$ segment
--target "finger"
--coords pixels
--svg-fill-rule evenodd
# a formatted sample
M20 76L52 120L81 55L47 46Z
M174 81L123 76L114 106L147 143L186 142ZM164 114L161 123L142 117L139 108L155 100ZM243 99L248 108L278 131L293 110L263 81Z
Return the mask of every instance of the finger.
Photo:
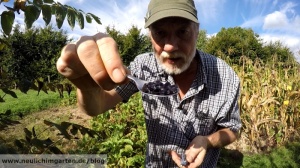
M201 150L202 149L196 148L192 147L194 146L189 146L186 151L186 160L190 163L194 162L195 159Z
M78 88L82 90L83 89L89 89L95 87L99 87L91 77L78 57L77 52L77 48L75 44L67 44L62 50L60 58L58 59L56 63L58 72L60 73L67 78Z
M202 163L206 154L206 150L204 150L200 151L200 152L195 159L194 162L190 163L190 165L188 166L195 167L199 167Z
M67 44L62 50L61 55L57 61L56 65L57 67L58 72L64 76L69 79L74 79L84 75L88 73L87 72L78 57L76 49L77 49L75 44Z
M172 159L176 164L178 167L183 168L185 167L181 165L181 158L179 154L175 151L170 151L169 154L170 154Z
M111 90L115 85L115 84L109 76L105 68L100 56L100 52L98 47L92 36L82 36L76 43L78 57L89 74L94 81L105 90Z
M126 78L126 70L125 70L120 56L118 50L117 43L110 37L104 34L100 33L99 33L94 36L95 41L96 41L99 48L100 54L102 60L106 70L109 75L115 83L119 83L123 82Z

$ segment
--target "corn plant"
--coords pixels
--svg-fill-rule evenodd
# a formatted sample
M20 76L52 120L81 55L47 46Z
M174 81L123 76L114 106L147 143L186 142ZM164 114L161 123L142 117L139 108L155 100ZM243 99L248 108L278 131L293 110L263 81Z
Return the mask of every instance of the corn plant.
M258 59L253 61L244 56L239 60L241 61L240 66L233 66L241 79L241 88L242 88L240 100L239 102L241 111L241 116L243 124L243 135L245 135L248 142L242 142L248 144L250 151L256 152L268 150L273 147L282 145L284 143L299 137L297 130L300 128L300 84L300 79L298 78L299 66L292 66L284 67L284 64L279 63L271 62L267 64L264 63Z

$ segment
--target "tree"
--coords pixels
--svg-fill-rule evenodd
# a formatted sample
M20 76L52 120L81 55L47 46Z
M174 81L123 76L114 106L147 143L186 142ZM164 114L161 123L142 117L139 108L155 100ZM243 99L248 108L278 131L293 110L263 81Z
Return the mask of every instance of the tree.
M200 30L198 35L197 44L197 49L204 50L206 48L206 44L208 40L206 30Z
M23 32L20 28L20 25L18 25L13 29L13 34L7 37L6 40L10 47L6 47L2 52L3 56L0 63L0 67L2 67L7 74L7 78L17 83L23 80L33 81L38 78L46 79L50 76L50 79L54 80L58 79L58 74L56 68L55 63L58 58L60 54L61 48L69 41L66 33L61 30L59 31L54 30L52 26L50 25L44 28L35 28L27 29Z
M238 63L240 57L242 56L246 56L253 60L257 58L259 58L263 60L265 59L265 55L263 53L261 39L259 39L259 35L255 33L252 29L246 29L239 27L236 27L232 28L227 28L229 29L222 28L220 32L215 36L214 36L208 40L206 47L206 51L214 55L221 56L226 56L230 57L233 61L234 63Z
M144 35L141 33L141 29L139 29L135 26L132 26L129 30L127 34L123 34L118 31L113 27L112 28L108 27L106 27L106 32L113 38L114 38L118 45L120 54L125 65L127 65L138 55L145 52L149 52L151 49L151 44L149 39L148 36Z
M298 64L293 54L288 47L283 45L280 41L276 41L274 42L270 42L264 45L263 49L266 56L267 54L268 56L267 61L272 63L275 67L276 66L293 67Z
M32 0L34 1L26 0L14 0L14 6L10 7L3 5L8 9L2 12L1 17L1 25L2 29L6 35L9 35L12 29L15 17L15 13L16 11L19 15L21 10L24 12L25 16L24 20L27 28L31 28L33 24L39 17L41 13L46 24L46 27L50 22L53 14L56 18L57 27L60 29L61 28L66 17L69 24L71 28L74 28L76 20L82 30L84 27L84 16L85 14L86 22L90 23L94 20L101 25L100 18L95 15L91 13L85 13L81 10L78 10L72 7L67 5L63 5L59 2L55 2L52 0ZM1 0L0 5L2 1L3 2L8 2L11 0Z

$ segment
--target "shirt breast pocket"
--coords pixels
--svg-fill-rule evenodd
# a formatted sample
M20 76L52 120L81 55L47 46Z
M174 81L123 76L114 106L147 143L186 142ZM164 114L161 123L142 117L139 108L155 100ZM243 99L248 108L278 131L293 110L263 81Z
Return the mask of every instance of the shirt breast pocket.
M200 111L196 111L195 113L195 117L197 121L198 125L198 128L202 136L203 135L208 135L212 133L215 129L218 126L216 126L214 118L213 118L209 112L209 110L205 111L207 112Z
M216 127L214 119L209 115L209 111L195 111L191 113L194 115L190 115L189 119L186 120L186 132L188 136L192 139L196 136L199 135L205 136L210 134L214 131Z

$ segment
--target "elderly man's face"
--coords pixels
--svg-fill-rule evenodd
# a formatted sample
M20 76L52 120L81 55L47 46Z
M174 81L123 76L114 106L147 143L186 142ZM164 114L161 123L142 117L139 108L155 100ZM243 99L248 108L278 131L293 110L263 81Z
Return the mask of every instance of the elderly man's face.
M183 18L175 17L168 18L162 19L150 25L150 36L154 52L157 59L159 63L166 72L172 75L179 74L188 69L195 55L196 49L196 43L198 35L199 30L197 29L199 28L198 24Z

